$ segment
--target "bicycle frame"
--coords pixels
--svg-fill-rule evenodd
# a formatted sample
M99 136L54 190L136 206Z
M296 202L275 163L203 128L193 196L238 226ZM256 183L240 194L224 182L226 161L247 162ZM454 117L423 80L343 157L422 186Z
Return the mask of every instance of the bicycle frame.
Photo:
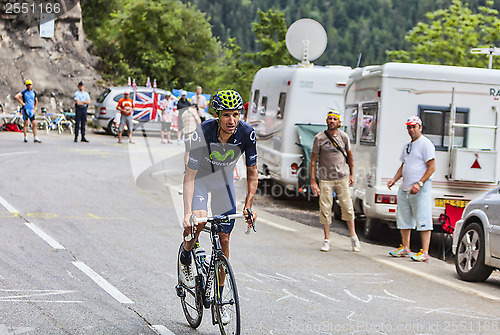
M202 218L197 220L201 222L207 221L210 225L210 228L205 227L203 231L209 232L210 234L212 244L211 253L211 257L207 275L206 276L206 281L202 281L201 290L203 298L203 304L205 308L209 308L213 301L211 294L212 285L214 285L214 280L218 274L216 270L216 263L219 259L220 255L223 254L218 233L221 223L230 219L244 217L240 214L235 214L226 217L228 218L220 218L216 217L212 219ZM198 275L203 276L203 266L196 257L194 257ZM193 256L196 248L192 248Z
M232 214L230 215L221 215L214 217L196 218L193 214L190 219L191 227L191 233L184 237L184 241L191 241L195 237L194 230L195 222L202 223L210 223L210 225L205 225L203 231L210 233L211 246L211 258L205 274L205 266L196 255L196 251L199 246L197 240L190 252L190 257L194 258L194 268L196 268L194 278L196 283L194 287L188 287L179 280L176 287L177 293L181 300L185 315L191 327L196 328L200 325L203 314L203 309L211 308L212 322L215 326L218 323L222 334L226 334L225 329L229 323L231 328L236 327L230 334L240 334L240 311L238 295L234 275L229 262L223 254L219 233L223 231L223 223L229 223L230 219L243 218L244 214ZM251 229L255 230L252 212L248 209L248 216L251 223L247 228L247 234ZM228 316L227 305L230 305L229 309L231 314L234 318L234 323L229 321L233 318ZM224 297L220 287L228 287L224 292ZM184 300L188 295L190 302ZM179 254L183 247L182 245L179 248Z

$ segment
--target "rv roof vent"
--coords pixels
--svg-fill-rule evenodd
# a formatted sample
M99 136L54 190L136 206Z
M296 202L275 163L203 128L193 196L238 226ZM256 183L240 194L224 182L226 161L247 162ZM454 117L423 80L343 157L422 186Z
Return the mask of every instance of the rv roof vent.
M286 35L286 45L288 50L293 57L302 62L302 64L308 64L322 55L326 48L327 44L327 35L323 26L318 22L312 19L302 19L293 23L289 28Z

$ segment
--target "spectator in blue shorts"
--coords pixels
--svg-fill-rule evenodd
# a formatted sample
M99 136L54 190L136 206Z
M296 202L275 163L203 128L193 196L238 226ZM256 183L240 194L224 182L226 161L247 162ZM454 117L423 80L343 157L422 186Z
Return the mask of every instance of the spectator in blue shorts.
M397 226L400 231L402 238L402 244L397 250L389 252L392 257L406 257L411 256L411 260L427 262L430 257L428 253L433 226L432 215L432 196L431 192L432 188L431 177L435 170L435 148L433 143L426 137L422 135L422 120L417 116L411 116L406 123L408 133L412 140L404 146L400 158L402 163L395 176L387 184L389 189L402 177L403 181L399 189L397 197ZM410 246L410 240L411 230L416 228L421 233L422 249L415 255L411 255Z
M36 93L33 89L33 84L31 80L26 80L26 89L16 94L15 98L22 106L21 111L23 116L24 124L23 130L24 136L24 142L28 142L27 137L28 121L31 121L33 136L34 134L34 142L41 143L37 136L37 126L35 118L35 111L38 105L38 101Z

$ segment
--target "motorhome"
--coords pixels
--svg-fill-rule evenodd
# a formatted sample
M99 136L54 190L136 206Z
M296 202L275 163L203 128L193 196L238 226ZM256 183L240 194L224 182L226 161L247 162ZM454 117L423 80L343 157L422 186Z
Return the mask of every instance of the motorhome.
M254 78L251 90L251 103L247 117L247 121L255 128L257 136L257 147L259 155L258 168L261 177L269 178L290 190L300 188L298 180L299 169L303 164L303 148L298 144L300 141L296 124L315 124L323 126L326 130L326 115L329 109L335 109L343 111L344 91L347 80L352 68L343 66L316 66L299 64L291 66L274 66L260 69Z
M436 223L447 202L463 208L469 201L498 184L500 176L498 150L499 136L497 131L500 81L500 70L434 65L389 63L380 66L370 66L353 70L347 84L345 94L345 118L355 164L355 182L353 192L353 199L356 211L366 216L365 235L374 239L379 231L378 226L383 222L395 227L398 184L389 191L387 183L395 174L401 163L399 159L404 145L410 141L405 122L409 116L419 115L423 123L423 134L434 143L436 150L436 170L432 177L433 218Z

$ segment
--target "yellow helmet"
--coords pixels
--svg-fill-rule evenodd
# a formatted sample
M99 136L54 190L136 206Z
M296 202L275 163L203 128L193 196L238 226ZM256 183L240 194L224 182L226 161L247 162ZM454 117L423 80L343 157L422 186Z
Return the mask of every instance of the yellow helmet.
M32 80L28 80L30 79L26 80L25 85L32 85L32 83L33 85Z

